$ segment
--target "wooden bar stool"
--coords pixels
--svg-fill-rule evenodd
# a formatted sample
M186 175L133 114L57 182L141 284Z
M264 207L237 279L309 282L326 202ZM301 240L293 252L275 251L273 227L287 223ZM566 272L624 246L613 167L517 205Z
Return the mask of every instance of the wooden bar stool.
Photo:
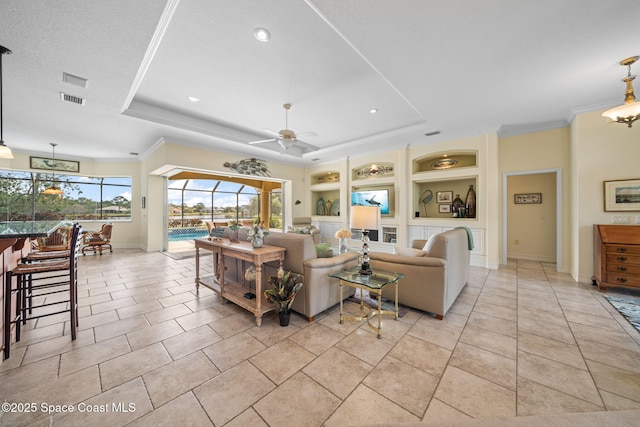
M11 325L16 324L16 342L20 342L21 325L30 320L66 312L70 312L72 341L76 339L76 331L78 323L77 270L77 263L80 246L80 236L81 226L74 223L70 244L70 248L67 252L68 257L40 260L31 260L27 263L21 263L13 269L5 273L5 302L4 311L5 315L4 330L4 360L10 357ZM36 311L57 305L65 305L62 309L34 315L34 308ZM68 292L69 298L63 300L55 299L48 303L46 297L55 295ZM33 296L38 297L45 297L41 304L33 306ZM15 294L15 311L12 310L12 299ZM16 277L14 288L12 278ZM15 313L13 319L11 313Z

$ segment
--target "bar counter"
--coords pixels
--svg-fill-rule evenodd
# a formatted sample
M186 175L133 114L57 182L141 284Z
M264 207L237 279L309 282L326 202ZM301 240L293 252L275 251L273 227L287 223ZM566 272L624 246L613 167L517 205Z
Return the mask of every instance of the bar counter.
M0 307L2 314L0 317L0 345L4 341L3 337L4 315L4 306L5 272L11 270L16 267L22 257L26 255L30 250L30 244L26 244L32 239L40 237L46 237L52 233L62 222L58 220L52 221L12 221L0 223L0 254L2 265L2 271L0 293L2 305Z

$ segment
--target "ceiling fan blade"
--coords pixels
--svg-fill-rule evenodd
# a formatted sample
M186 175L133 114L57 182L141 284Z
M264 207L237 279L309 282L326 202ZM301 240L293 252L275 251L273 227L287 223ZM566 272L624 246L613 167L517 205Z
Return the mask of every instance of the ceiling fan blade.
M279 132L268 129L261 129L264 131L272 134L276 136L280 136L280 133Z
M268 139L255 141L252 141L247 144L251 145L258 144L267 142L278 141L278 139L272 138Z
M303 148L304 152L307 152L319 150L320 148L314 145L301 140L296 140L296 144Z
M303 132L297 133L297 136L310 136L314 137L319 135L316 132L312 131L305 131L307 132Z

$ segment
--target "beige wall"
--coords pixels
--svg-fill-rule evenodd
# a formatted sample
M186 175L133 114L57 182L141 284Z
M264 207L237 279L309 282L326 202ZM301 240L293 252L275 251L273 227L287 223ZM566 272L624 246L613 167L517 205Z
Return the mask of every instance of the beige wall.
M556 262L556 173L551 173L512 175L507 178L507 256L511 258L547 262ZM542 204L514 204L514 194L541 193Z
M557 266L560 271L569 272L572 251L571 238L571 204L568 196L571 190L571 133L568 127L509 137L501 138L499 142L498 171L502 177L513 174L536 172L546 172L551 169L560 171L562 182L562 198L563 202L561 215L562 243L562 266ZM512 196L507 195L506 199L509 207L509 201L514 200ZM502 244L502 226L500 232L500 241ZM502 209L499 216L502 225ZM501 249L501 254L504 249L509 252L508 248ZM509 236L509 241L515 240Z
M571 274L583 282L589 282L593 272L593 224L612 224L614 216L627 216L632 223L640 216L640 212L604 212L603 182L610 180L623 180L640 178L640 123L636 123L632 128L616 123L607 123L601 115L601 110L577 116L572 127L573 136L572 149L574 168L572 175L571 192L574 197L575 211L571 227L573 248L579 249L572 259Z

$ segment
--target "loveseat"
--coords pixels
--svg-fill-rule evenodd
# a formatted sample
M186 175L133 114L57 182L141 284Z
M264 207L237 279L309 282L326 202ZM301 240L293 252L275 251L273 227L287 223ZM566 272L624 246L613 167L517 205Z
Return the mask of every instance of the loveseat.
M339 281L328 276L333 273L356 266L359 255L358 251L338 255L328 258L319 258L316 253L316 247L312 236L308 234L270 232L264 239L264 244L286 248L283 269L302 275L303 286L296 296L292 306L292 310L305 316L309 322L313 321L316 315L340 302ZM274 262L266 264L263 269L268 277L276 275L280 263ZM238 277L236 268L233 263L225 263L226 268L225 277ZM239 240L246 241L246 230L240 229L237 236ZM343 299L353 295L353 289L347 287L343 292ZM224 236L228 235L227 229Z
M375 252L370 252L370 264L373 271L379 269L401 273L406 276L398 282L398 302L403 305L432 313L439 319L442 319L466 284L469 278L470 252L473 247L473 240L466 230L461 228L446 231L432 236L427 240L413 240L411 248L398 248L394 254ZM383 292L383 298L395 300L394 290L388 287Z

